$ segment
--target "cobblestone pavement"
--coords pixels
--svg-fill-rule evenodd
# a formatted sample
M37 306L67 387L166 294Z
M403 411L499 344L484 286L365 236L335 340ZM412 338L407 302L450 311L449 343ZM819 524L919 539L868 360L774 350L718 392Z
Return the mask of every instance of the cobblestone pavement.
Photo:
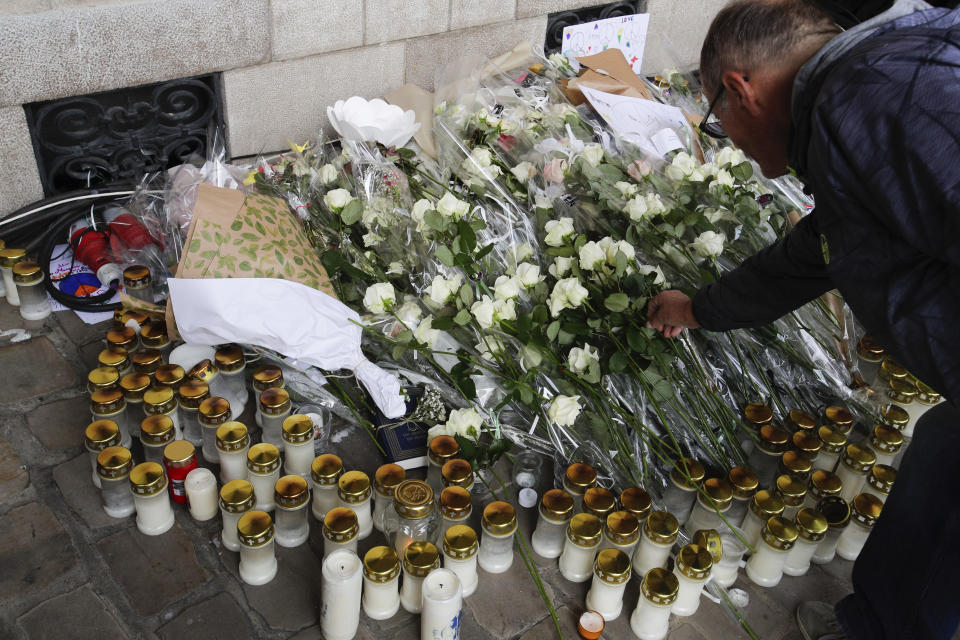
M237 575L238 556L219 545L220 520L196 523L180 505L175 505L177 525L160 537L140 535L132 517L117 520L104 515L81 440L89 415L83 382L101 347L106 325L85 326L72 312L57 312L41 324L24 322L15 309L0 301L0 329L25 328L33 338L16 344L0 336L0 516L4 525L0 547L0 637L7 639L128 638L250 638L307 640L321 638L318 623L322 536L315 520L308 543L296 549L278 549L279 573L270 584L254 588L241 583ZM515 639L538 640L556 637L556 631L533 581L518 556L509 572L495 576L482 572L479 590L465 601L462 637L466 640ZM762 640L800 640L792 614L798 602L808 599L834 601L849 591L851 563L839 559L800 578L786 577L776 589L756 588L742 576L737 585L750 595L745 617ZM705 599L694 617L673 619L670 640L712 640L749 637L719 606ZM537 560L546 590L556 604L566 639L577 638L575 621L582 611L588 584L574 585L560 577L555 561ZM348 468L358 468L371 475L381 461L365 433L334 426L334 446ZM419 619L402 611L391 620L376 622L362 617L359 640L388 637L394 640L419 639ZM627 621L638 596L637 580L630 580L623 616L608 625L604 639L633 640ZM520 514L521 525L529 535L536 518L532 509ZM383 541L377 533L361 543L360 552ZM240 420L253 426L248 414Z

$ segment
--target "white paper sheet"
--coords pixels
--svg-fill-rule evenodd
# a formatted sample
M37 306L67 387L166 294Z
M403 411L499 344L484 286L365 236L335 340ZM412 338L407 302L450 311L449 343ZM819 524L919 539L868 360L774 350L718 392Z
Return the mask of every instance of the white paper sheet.
M615 48L621 50L634 72L640 74L649 21L649 14L637 14L622 16L564 27L561 51L571 61L577 57L593 55L610 48Z
M684 147L676 132L685 130L688 124L683 112L678 108L646 99L606 93L585 87L579 87L589 102L617 134L633 142L645 150L655 155L663 156L670 151Z
M89 274L95 278L95 274L82 262L73 260L73 252L69 249L67 244L59 244L53 250L53 258L50 263L50 272L52 280L59 280L70 274ZM73 311L87 324L96 324L113 318L113 312L91 312ZM51 306L54 311L72 310L61 303L50 297ZM105 293L108 289L101 285L99 289L87 293L91 295ZM116 302L118 294L115 294L108 302Z

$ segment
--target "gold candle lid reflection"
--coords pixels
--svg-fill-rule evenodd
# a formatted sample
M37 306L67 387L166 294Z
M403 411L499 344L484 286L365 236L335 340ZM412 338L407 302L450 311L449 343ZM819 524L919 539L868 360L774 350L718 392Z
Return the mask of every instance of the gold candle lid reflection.
M400 572L400 565L399 558L396 552L393 548L386 546L377 546L372 548L364 555L363 562L363 572L365 577L372 582L377 583L384 583L389 582L398 576Z
M545 492L541 498L540 513L548 520L552 522L564 522L568 520L572 517L574 504L572 496L567 492L562 489L552 489Z
M95 451L101 451L110 446L119 445L121 441L121 437L117 423L111 420L97 420L92 422L85 428L84 437L86 447L90 450Z
M828 527L826 517L817 510L808 507L799 510L795 517L795 523L800 537L809 542L817 542L822 540Z
M431 439L429 443L428 450L429 459L438 466L442 466L446 461L455 457L459 454L460 449L459 445L452 436L444 435L438 435Z
M772 408L762 403L749 403L744 410L744 416L749 423L756 426L762 425L771 421L773 416Z
M785 506L796 507L803 504L806 494L807 488L805 483L801 482L790 475L785 474L780 476L776 479L776 485L778 494Z
M867 527L871 527L875 524L881 513L883 506L883 502L876 496L871 493L861 493L854 497L851 507L851 520Z
M793 409L789 411L787 421L795 430L809 431L815 429L816 425L816 420L814 416L807 412L800 409Z
M380 466L375 472L374 483L374 487L378 494L384 496L393 497L396 487L406 479L406 471L400 465L389 463Z
M895 404L891 404L881 408L881 421L885 424L894 428L902 431L909 422L910 417L907 411L901 407Z
M217 425L222 424L230 420L231 416L231 409L229 401L225 398L217 396L212 396L203 400L198 409L198 420L205 425Z
M281 435L283 441L292 444L300 444L312 441L315 435L313 422L310 417L302 414L293 414L284 419L282 424Z
M162 363L162 355L160 351L152 348L146 348L133 353L130 357L131 362L135 370L140 373L153 374Z
M89 392L92 393L100 389L110 388L117 385L120 378L119 373L115 367L105 366L100 366L90 371L87 377L87 387Z
M795 449L801 453L805 457L811 460L815 459L819 453L822 446L822 443L814 430L805 430L795 432L792 437L792 443Z
M306 505L310 497L307 482L300 475L287 475L278 479L275 485L274 491L276 504L280 507L290 509L294 509Z
M616 499L613 493L602 487L591 487L584 492L583 501L583 508L584 512L593 514L597 516L602 520L615 509L616 503Z
M133 467L133 462L131 453L127 448L120 446L111 446L106 448L97 455L97 473L101 478L108 479L117 479L125 477Z
M227 512L236 513L244 513L252 509L255 504L255 495L253 486L248 480L238 479L229 482L221 487L219 495L219 503L221 508Z
M676 541L679 530L679 523L676 517L672 514L666 511L653 511L648 517L644 527L644 534L652 541L661 545L672 544Z
M830 453L839 453L843 448L846 443L847 439L846 435L841 431L828 425L824 425L818 428L818 436L822 444L822 451Z
M99 389L91 394L91 407L92 411L98 414L112 414L122 409L125 405L125 401L123 391L115 387Z
M106 340L109 346L114 346L124 348L129 352L136 345L137 339L137 333L130 327L124 326L122 327L115 327L108 330L106 336Z
M230 373L238 371L244 368L244 356L240 347L234 344L230 344L218 348L215 353L215 362L217 367L222 371Z
M760 490L755 495L750 507L752 512L764 522L770 517L781 515L784 509L784 504L782 498L778 495L769 490Z
M882 424L875 426L870 439L870 444L872 448L880 452L888 454L894 454L898 452L903 444L904 438L900 431L892 427Z
M278 448L274 445L262 442L252 446L247 453L247 467L250 472L264 475L269 474L279 469L280 465L280 454Z
M404 569L411 575L415 577L426 577L434 568L439 568L440 564L439 552L436 546L432 542L426 541L414 541L404 550Z
M627 511L615 511L606 516L604 531L607 538L615 544L623 546L631 545L638 540L640 533L640 521L631 513Z
M787 450L781 456L781 466L785 472L799 480L806 480L809 476L812 470L812 461L800 452L795 450Z
M599 551L594 563L594 574L605 583L610 584L622 584L628 581L631 575L631 562L629 557L621 549L610 548Z
M750 469L744 466L732 467L728 475L728 479L733 489L733 496L740 499L751 499L758 487L759 483L758 476Z
M854 417L849 410L841 406L828 406L824 411L827 421L838 428L845 433L849 431L854 421Z
M359 531L358 519L356 513L351 509L347 507L336 507L327 511L323 520L323 534L325 538L334 542L348 542L357 536Z
M356 504L361 503L369 498L371 494L371 486L369 478L363 471L352 470L341 475L338 481L338 497L345 502L352 504Z
M779 453L785 450L790 439L790 434L783 428L775 424L765 424L760 427L759 432L759 439L757 445L761 450L771 453Z
M643 579L641 585L641 592L643 596L652 603L664 606L672 604L677 598L679 587L679 581L673 572L659 567L648 570Z
M256 391L263 391L272 387L284 387L284 382L281 368L275 365L270 364L266 364L261 366L253 373L253 385Z
M434 511L434 492L429 484L419 480L411 479L403 482L395 488L395 508L398 514L406 518L419 519L427 516Z
M493 501L484 508L482 520L482 526L484 530L493 535L502 536L512 535L517 530L517 522L515 508L507 502L501 501Z
M692 543L700 547L705 549L710 553L714 563L719 562L723 555L723 544L722 539L718 531L714 529L703 529L695 532L692 538Z
M584 463L573 463L568 466L565 472L564 479L564 488L569 492L581 495L589 488L595 485L597 481L597 473L591 465Z
M567 537L576 544L583 547L592 547L599 544L602 532L602 523L600 519L592 514L584 513L578 513L572 517L567 528Z
M640 521L644 521L649 514L652 506L652 501L648 492L640 487L629 487L620 494L620 504L622 509L631 513Z
M876 455L869 447L854 443L848 445L845 449L842 459L842 463L850 469L858 472L865 473L876 463Z
M98 353L98 363L102 366L109 366L121 370L129 366L128 351L122 347L110 346Z
M674 483L684 489L691 491L695 490L705 476L705 468L701 463L692 458L684 458L675 462L670 472L670 476Z
M441 468L441 474L442 480L445 486L458 486L468 488L474 484L474 473L471 464L466 460L459 458L453 458L444 462Z
M198 410L202 402L211 396L209 386L205 381L190 379L183 383L177 388L177 392L181 405L186 408ZM175 386L173 384L164 386Z
M337 456L333 454L322 454L315 458L311 464L311 478L319 485L335 485L343 471L343 467L342 460Z
M131 491L135 494L145 496L150 496L158 494L166 489L167 481L163 466L155 462L144 462L134 467L130 472L129 479L131 486Z
M472 510L472 498L470 492L463 487L455 486L451 486L443 489L440 496L440 507L443 515L449 519L457 520L461 520L466 518Z
M826 496L839 495L842 489L842 480L835 474L828 471L818 469L812 473L810 481L810 488L812 495L816 498L821 498Z
M216 446L220 451L231 452L241 451L249 446L250 440L247 427L243 424L237 421L230 421L218 426L216 433Z
M289 394L285 389L277 387L271 387L260 393L259 404L261 412L266 415L279 415L290 409L291 405L291 400Z
M120 380L119 385L125 395L125 399L130 400L142 400L144 394L150 385L150 376L144 373L136 372L125 374Z
M676 557L676 567L683 575L693 580L705 580L709 575L713 565L713 557L708 549L695 544L688 544L682 548Z
M466 525L453 525L446 530L443 537L444 554L456 559L468 559L477 553L478 549L478 542L476 532L470 527Z
M897 476L897 470L892 466L881 464L876 464L871 470L867 478L867 483L876 490L883 494L888 494L891 490Z
M175 438L175 426L171 417L167 415L158 414L148 416L141 421L141 434L140 438L142 443L157 446L169 443Z
M857 352L860 357L870 362L877 363L882 361L884 354L884 349L872 336L864 335L859 341L857 347Z
M796 526L788 520L779 516L772 516L767 521L762 533L762 538L765 543L774 548L781 550L787 550L793 547L799 534Z
M707 508L722 511L726 510L730 505L733 495L733 489L729 482L720 478L707 478L701 485L701 493L698 494L698 500Z
M254 548L261 547L269 543L273 539L274 533L274 528L272 520L269 514L260 510L252 510L242 515L238 523L238 537L241 544L249 548Z

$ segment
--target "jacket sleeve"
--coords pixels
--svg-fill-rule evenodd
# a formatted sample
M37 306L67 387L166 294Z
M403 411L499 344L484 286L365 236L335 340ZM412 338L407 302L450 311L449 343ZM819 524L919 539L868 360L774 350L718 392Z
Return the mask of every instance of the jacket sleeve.
M816 216L815 211L799 221L790 234L748 259L736 269L726 274L715 282L700 289L693 299L694 316L703 328L715 331L724 331L738 328L757 327L767 324L834 288L827 274Z

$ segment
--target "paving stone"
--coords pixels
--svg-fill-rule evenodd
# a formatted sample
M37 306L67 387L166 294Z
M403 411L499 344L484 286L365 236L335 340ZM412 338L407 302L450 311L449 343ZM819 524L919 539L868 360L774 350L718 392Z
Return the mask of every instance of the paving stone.
M90 529L97 530L112 526L127 520L132 521L135 516L130 516L126 519L117 519L109 517L103 510L99 491L93 484L91 477L91 469L88 454L84 453L54 468L53 477L65 501L70 507L86 524Z
M46 403L27 414L26 418L29 429L47 449L53 451L74 448L82 445L84 429L91 419L89 411L89 399L85 396L72 398Z
M467 607L480 625L496 638L511 638L540 620L548 612L535 584L521 558L516 557L510 569L506 572L498 574L490 574L479 568L480 578L477 590L466 602ZM553 589L545 582L544 587L549 598L554 599ZM508 611L512 613L508 617L503 614Z
M77 553L69 537L48 506L34 502L11 510L3 518L5 533L0 539L0 566L3 570L0 574L0 601L18 596L28 595L41 590L66 575L78 562Z
M76 384L77 379L70 366L57 352L48 338L41 336L27 341L0 347L0 371L4 372L8 382L5 389L4 401L9 403L31 398Z
M749 604L742 611L747 622L759 638L774 638L788 626L791 612L760 594L762 587L757 587L742 575L733 586L747 592L750 597ZM704 635L710 638L743 638L748 637L743 629L721 605L703 598L697 613L689 621Z
M98 355L105 347L103 343L98 341L83 345L79 350L79 354L80 360L85 370L88 371L98 366Z
M854 563L846 560L837 555L831 562L823 565L815 565L819 570L839 580L842 584L847 585L852 591L852 572Z
M832 603L837 602L852 591L848 583L843 582L821 570L819 566L814 565L806 575L799 577L784 576L782 582L778 587L765 590L764 595L779 604L791 614L802 601L817 600Z
M278 573L274 580L266 585L257 586L243 585L249 605L259 612L272 628L296 631L317 623L321 598L321 561L307 545L291 549L277 547Z
M558 637L555 625L553 620L549 615L520 636L520 640L554 640ZM564 638L578 638L577 621L580 614L575 612L569 607L565 606L557 610L561 630Z
M330 450L342 458L345 470L359 470L364 472L372 479L377 468L386 462L385 458L381 455L372 438L365 429L357 425L347 425L340 419L334 418L331 428Z
M97 545L114 577L126 594L135 610L142 615L153 615L206 582L212 575L197 563L193 542L177 523L167 533L157 536L146 536L134 527L100 540Z
M80 346L95 340L103 340L106 333L112 325L112 321L107 321L94 324L88 324L81 319L77 314L71 311L62 311L53 314L61 327L75 345Z
M65 629L82 630L85 637L101 640L123 640L127 637L107 608L105 604L93 591L88 584L75 590L46 601L19 618L18 622L31 640L60 640L65 637Z
M19 493L29 485L29 472L14 448L6 439L0 438L0 504Z
M19 312L19 308L6 303L5 297L0 297L0 332L11 329L24 328L24 321ZM5 193L0 190L0 211L12 210L18 207L13 206L7 207L3 205ZM0 122L1 124L7 109L0 109ZM0 159L6 151L0 145ZM14 336L8 336L0 339L6 342ZM29 145L29 136L25 142ZM2 187L5 190L9 187ZM22 109L20 113L22 117Z
M229 594L222 593L217 596L188 608L158 630L162 638L173 640L179 640L183 638L248 638L253 636L246 614Z

